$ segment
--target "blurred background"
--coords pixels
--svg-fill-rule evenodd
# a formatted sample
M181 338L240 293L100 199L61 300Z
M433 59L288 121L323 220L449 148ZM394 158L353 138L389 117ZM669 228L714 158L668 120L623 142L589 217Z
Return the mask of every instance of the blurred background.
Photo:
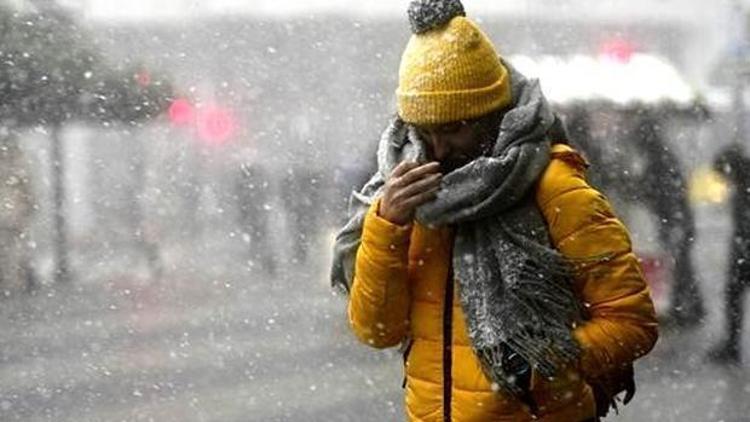
M346 217L347 198L375 169L374 154L381 131L394 111L398 63L409 34L405 1L177 0L0 0L0 421L402 421L401 358L397 350L375 351L357 343L346 327L345 298L330 292L328 275L332 237ZM750 408L750 334L726 340L727 324L742 325L743 288L730 280L730 268L745 262L732 245L750 238L742 210L749 208L750 174L746 101L750 61L750 2L737 0L599 0L514 1L464 0L464 4L510 62L526 75L540 78L543 90L565 119L573 141L591 163L590 177L612 200L629 227L665 327L655 351L637 364L637 399L607 421L746 421ZM742 299L725 303L725 289Z

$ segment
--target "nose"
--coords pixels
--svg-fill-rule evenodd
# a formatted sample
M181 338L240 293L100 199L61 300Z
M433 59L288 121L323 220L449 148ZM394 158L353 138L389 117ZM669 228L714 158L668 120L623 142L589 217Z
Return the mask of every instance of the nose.
M450 150L449 143L444 140L440 135L436 134L432 134L431 137L432 143L431 141L432 146L433 158L438 161L444 160L445 158L449 157L451 151Z

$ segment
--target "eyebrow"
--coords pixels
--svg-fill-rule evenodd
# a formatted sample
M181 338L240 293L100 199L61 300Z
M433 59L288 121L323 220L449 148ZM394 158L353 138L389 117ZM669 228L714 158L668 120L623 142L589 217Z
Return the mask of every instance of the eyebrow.
M471 122L463 120L462 121L452 122L436 125L414 126L417 130L440 131L458 129L465 126L469 125Z

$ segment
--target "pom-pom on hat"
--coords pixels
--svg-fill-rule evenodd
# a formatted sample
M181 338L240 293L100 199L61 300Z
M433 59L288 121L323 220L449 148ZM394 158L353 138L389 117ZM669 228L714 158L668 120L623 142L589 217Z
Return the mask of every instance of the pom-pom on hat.
M399 86L396 92L399 116L406 122L419 125L440 124L476 118L505 107L511 102L510 76L489 38L470 20L466 18L463 6L459 0L412 0L408 10L409 21L413 33L402 56L399 72Z

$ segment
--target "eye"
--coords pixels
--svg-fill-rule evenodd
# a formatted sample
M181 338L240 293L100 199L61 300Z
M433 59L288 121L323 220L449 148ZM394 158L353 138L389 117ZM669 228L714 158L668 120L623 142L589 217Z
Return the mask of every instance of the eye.
M414 127L415 131L418 137L422 139L423 140L428 140L429 138L429 133L425 130L419 127L415 126Z
M438 131L442 134L454 134L460 131L462 128L466 123L467 122L461 121L460 122L456 122L447 124L440 127Z

